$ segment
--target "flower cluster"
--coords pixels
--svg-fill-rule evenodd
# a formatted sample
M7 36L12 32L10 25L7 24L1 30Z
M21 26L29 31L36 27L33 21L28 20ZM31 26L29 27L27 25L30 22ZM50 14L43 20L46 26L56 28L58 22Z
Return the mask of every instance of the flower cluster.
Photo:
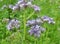
M40 7L39 7L35 5L33 5L34 10L36 11L40 11Z
M34 27L33 25L29 31L30 35L34 35L36 37L40 37L41 32L45 31L46 30L42 27L38 25L34 25Z
M45 28L41 27L41 25L43 22L41 18L37 18L33 20L28 20L26 25L29 26L31 26L31 29L28 31L30 35L34 35L36 37L40 37L41 32L45 31Z
M34 11L40 11L40 7L39 7L36 5L32 4L32 1L30 0L31 1L20 0L14 5L8 5L10 6L5 5L1 8L5 9L3 8L7 7L13 10L13 11L23 9L27 7L30 7L34 9Z
M32 20L28 20L26 25L29 26L33 25L38 24L38 25L43 23L43 21L39 18Z
M20 26L20 22L18 20L14 19L10 20L7 26L6 26L8 30L10 30L14 28L19 28Z
M46 20L50 25L51 23L54 24L56 22L53 20L54 19L47 16L42 16L41 18L37 18L32 20L28 20L26 24L26 26L30 26L31 27L29 31L28 31L30 35L34 35L36 37L40 37L41 33L42 32L46 30L46 29L41 26L41 24L45 22ZM7 6L5 5L1 8L3 9L8 7L9 9L7 10L12 9L12 11L24 9L24 8L29 7L33 8L35 12L37 12L41 10L40 7L36 6L38 5L32 4L32 0L27 1L25 0L19 0L15 5L11 5ZM4 19L1 21L5 22L9 22L8 23L6 27L9 31L10 30L15 28L18 29L20 26L20 21L16 20L18 19ZM10 18L10 14L9 17ZM10 11L10 13L11 13L11 12ZM15 17L16 17L16 16L15 15Z
M55 21L53 20L54 19L47 16L43 16L40 18L44 21L46 21L50 24L53 23L51 24L55 24Z
M53 23L54 22L52 18L51 18L47 16L42 16L41 18L37 18L32 20L28 20L26 24L26 26L30 26L31 27L29 31L28 31L30 35L34 35L36 37L40 37L42 31L43 33L45 30L47 30L40 25L46 21L51 22L49 23ZM19 21L15 19L11 19L11 20L5 18L5 19L2 20L4 23L5 21L8 22L8 25L6 26L8 30L14 29L14 28L18 29L20 26L20 22ZM52 22L52 21L53 21L53 22Z
M35 37L39 37L41 33L42 32L46 30L45 28L41 27L41 24L45 22L46 21L48 21L49 24L52 24L50 23L54 24L56 22L53 20L54 19L47 16L43 16L40 18L38 18L34 20L28 20L26 25L29 26L31 26L31 29L29 31L30 35L34 35ZM40 26L39 27L39 25L40 25Z

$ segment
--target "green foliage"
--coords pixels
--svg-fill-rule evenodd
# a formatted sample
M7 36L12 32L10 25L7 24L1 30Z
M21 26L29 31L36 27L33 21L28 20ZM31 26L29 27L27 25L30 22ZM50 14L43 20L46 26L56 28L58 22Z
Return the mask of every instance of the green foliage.
M27 28L25 24L26 24L27 19L29 16L30 15L34 12L33 9L29 8L27 8L24 10L17 11L13 13L11 13L11 18L14 18L15 13L16 14L16 18L22 22L20 25L21 25L19 29L20 31L21 29L21 32L16 30L15 32L11 31L8 31L6 28L6 24L4 23L2 23L2 18L8 18L9 17L8 10L7 9L1 10L1 7L6 4L9 5L10 4L14 4L18 1L16 0L2 0L4 1L0 1L0 44L60 44L60 7L59 9L60 4L60 0L35 0L33 3L37 5L41 8L41 11L38 13L34 13L31 17L30 19L33 19L37 17L37 16L41 16L40 17L44 15L47 15L53 18L54 18L54 19L56 23L53 25L54 24L50 24L44 23L42 26L46 28L46 31L43 33L42 33L40 38L36 38L32 36L31 37L28 33L27 35L28 32L26 32L30 29L28 28ZM10 12L11 12L11 11L10 10Z

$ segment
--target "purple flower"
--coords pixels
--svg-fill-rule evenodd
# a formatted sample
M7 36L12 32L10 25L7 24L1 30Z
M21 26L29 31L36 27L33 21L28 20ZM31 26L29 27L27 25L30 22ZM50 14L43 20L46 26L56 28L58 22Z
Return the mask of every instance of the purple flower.
M43 21L48 21L49 19L49 17L47 16L43 16L41 17Z
M50 24L52 24L50 23L55 24L55 20L54 22L53 18L49 18L49 19L48 23Z
M43 23L43 21L39 18L32 20L28 20L27 22L27 26L38 24L38 25Z
M17 4L18 6L19 4L20 8L25 8L27 6L25 0L19 0Z
M41 17L43 21L47 21L49 24L52 23L54 24L56 22L53 20L54 19L47 16L43 16Z
M20 26L20 22L18 20L14 19L12 19L8 24L7 26L6 26L8 30L10 30L14 28L19 28Z
M30 35L34 35L36 37L40 37L40 36L42 30L42 32L46 30L38 25L35 25L34 27L33 25L29 31Z
M40 7L39 7L35 5L32 6L35 11L40 11Z
M32 25L36 24L35 23L35 20L28 20L27 22L27 26Z
M30 30L29 31L30 35L34 35L36 37L40 37L41 31L39 31L39 26L37 24L36 26L32 26Z

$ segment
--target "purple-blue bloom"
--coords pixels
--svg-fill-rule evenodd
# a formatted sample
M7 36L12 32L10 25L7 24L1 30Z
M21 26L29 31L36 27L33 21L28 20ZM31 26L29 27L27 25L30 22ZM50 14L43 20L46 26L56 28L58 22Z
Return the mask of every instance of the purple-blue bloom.
M49 24L52 23L54 24L56 22L53 20L54 19L47 16L43 16L40 18L44 21L47 21Z
M12 19L8 24L7 26L6 26L8 30L10 30L14 28L19 28L20 26L20 22L18 20L14 19Z
M49 19L49 17L47 16L43 16L41 17L43 21L48 21Z
M36 6L38 5L34 5L32 6L35 11L40 11L40 7Z
M39 26L37 24L36 26L32 26L30 30L29 31L30 35L34 35L36 37L40 37L41 31L39 31Z
M33 25L29 31L30 35L34 35L36 37L40 37L41 32L45 31L46 30L38 25L35 25L34 27Z
M55 24L55 20L54 22L53 18L49 18L49 19L48 23L50 24L52 24L50 23Z
M35 20L28 20L26 25L29 26L30 25L34 25L35 24Z
M39 18L32 20L28 20L26 25L28 26L38 24L38 25L43 23L43 21Z

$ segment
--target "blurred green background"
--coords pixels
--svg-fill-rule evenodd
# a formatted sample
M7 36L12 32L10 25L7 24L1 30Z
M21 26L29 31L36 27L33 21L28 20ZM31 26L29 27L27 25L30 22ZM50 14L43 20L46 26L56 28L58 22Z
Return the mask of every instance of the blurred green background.
M26 8L25 10L16 11L15 13L12 13L11 18L14 18L14 14L17 14L16 17L21 23L20 25L21 25L19 29L19 30L23 31L22 32L15 30L17 31L10 31L6 29L6 27L7 23L2 22L3 17L4 18L8 18L9 14L8 16L8 12L7 9L5 9L1 10L1 7L4 5L9 5L10 4L15 5L16 4L18 0L0 0L0 40L0 44L60 44L60 0L34 0L33 3L33 4L38 5L41 9L41 11L40 12L35 14L36 13L33 13L34 11L34 10L30 8ZM55 21L56 22L54 25L52 24L45 23L41 25L46 28L46 31L41 34L40 38L35 38L34 36L30 36L27 31L29 30L29 28L25 26L26 22L26 18L30 15L32 14L32 13L35 15L31 15L33 16L29 19L33 19L37 17L37 16L41 16L40 17L44 15L46 15L52 17ZM25 40L24 41L24 39L25 39Z

